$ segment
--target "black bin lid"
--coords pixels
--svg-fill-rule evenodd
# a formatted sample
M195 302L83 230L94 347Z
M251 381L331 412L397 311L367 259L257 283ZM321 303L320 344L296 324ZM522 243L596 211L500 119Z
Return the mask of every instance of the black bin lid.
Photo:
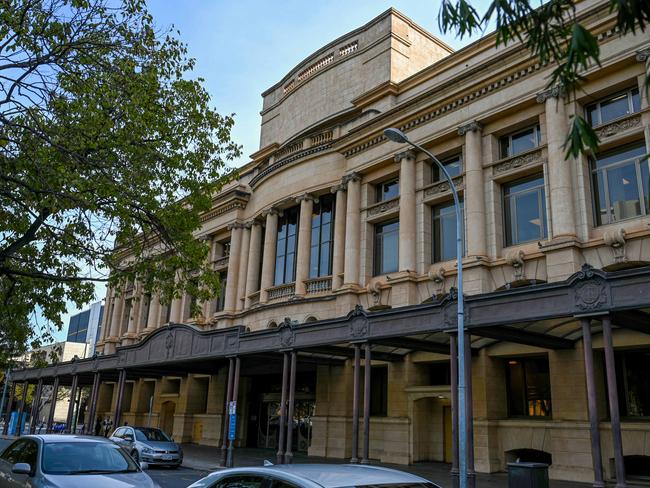
M548 468L549 465L544 463L534 462L511 462L506 465L510 468L510 467L530 469L541 468Z

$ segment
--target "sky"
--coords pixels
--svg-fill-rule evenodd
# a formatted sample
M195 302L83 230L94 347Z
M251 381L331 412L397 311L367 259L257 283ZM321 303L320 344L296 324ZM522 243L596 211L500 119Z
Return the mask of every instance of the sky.
M337 0L318 2L290 0L279 1L244 0L148 0L148 6L156 24L163 31L173 28L180 30L180 37L188 46L190 56L197 59L193 77L201 77L216 109L223 114L235 114L235 124L232 134L233 140L243 146L242 157L236 165L246 164L249 156L259 149L261 93L279 81L301 61L326 44L368 22L389 8L395 8L455 49L463 47L478 37L458 39L451 35L442 35L438 28L437 18L440 2L433 0ZM55 333L56 340L65 340L69 316L79 312L71 303L64 318L64 330ZM488 0L475 0L471 3L482 13ZM105 285L97 285L96 290L97 301L105 297Z

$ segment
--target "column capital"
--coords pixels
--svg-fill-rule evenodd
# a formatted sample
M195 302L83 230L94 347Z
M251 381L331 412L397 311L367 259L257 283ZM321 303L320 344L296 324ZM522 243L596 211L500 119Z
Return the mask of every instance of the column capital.
M638 51L636 51L636 60L639 62L645 62L649 60L650 58L650 46L647 47Z
M245 228L246 227L246 223L244 222L233 222L229 224L228 223L227 228L228 230L241 229Z
M462 136L466 134L466 133L478 131L479 133L482 129L482 127L480 123L475 120L474 120L458 127L458 135Z
M340 191L343 192L347 191L347 183L343 183L343 182L330 188L330 192L333 194L335 194Z
M268 209L267 209L262 212L261 216L265 218L269 215L282 215L282 210L277 208L278 207L272 207Z
M564 89L560 85L556 85L552 87L537 93L536 98L537 103L543 103L547 100L553 98L560 98L564 96Z
M296 203L300 204L303 201L313 201L314 203L318 203L318 197L315 196L309 193L305 193L295 198Z
M356 172L352 172L343 176L342 180L342 184L345 184L347 188L347 184L352 181L359 181L361 180L361 176L360 174Z
M255 217L245 222L245 223L249 229L256 225L262 225L262 223L258 217Z
M394 161L397 163L401 163L402 160L411 160L415 161L416 156L414 151L410 149L397 153L394 157Z

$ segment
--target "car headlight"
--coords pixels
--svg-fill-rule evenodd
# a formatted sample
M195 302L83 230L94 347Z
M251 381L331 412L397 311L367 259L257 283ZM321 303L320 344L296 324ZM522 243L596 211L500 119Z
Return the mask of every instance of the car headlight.
M143 453L150 454L154 452L153 449L146 447L145 446L142 450Z

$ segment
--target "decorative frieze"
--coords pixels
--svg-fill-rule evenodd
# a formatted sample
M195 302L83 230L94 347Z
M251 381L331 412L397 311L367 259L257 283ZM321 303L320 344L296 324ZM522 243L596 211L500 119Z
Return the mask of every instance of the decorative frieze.
M526 166L530 166L543 163L542 150L535 150L535 151L509 158L495 164L493 168L494 174L500 174L518 168Z
M447 181L443 181L434 184L424 189L424 194L425 198L438 195L446 192L450 190L450 186ZM463 186L462 184L463 180L463 176L458 176L452 179L457 190L461 190Z
M378 215L394 210L399 209L399 205L400 201L398 196L396 198L383 202L379 203L367 208L367 213L368 217L372 217Z
M600 139L613 136L623 131L635 128L641 126L641 117L637 115L637 116L632 117L613 122L605 125L596 129L595 131L597 135Z

